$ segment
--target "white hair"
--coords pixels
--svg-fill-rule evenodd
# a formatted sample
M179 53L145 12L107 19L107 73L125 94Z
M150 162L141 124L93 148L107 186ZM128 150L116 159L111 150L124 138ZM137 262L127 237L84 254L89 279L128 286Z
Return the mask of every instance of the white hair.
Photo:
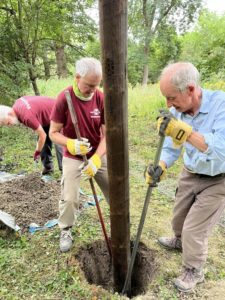
M199 86L200 82L200 75L197 69L192 63L186 62L179 62L171 64L170 64L164 68L161 74L161 78L166 74L170 73L171 75L170 80L174 87L181 92L184 92L187 88L188 86L193 85L197 87Z
M78 74L82 77L86 76L88 73L97 75L102 76L102 69L101 62L98 60L94 58L89 57L85 57L83 58L82 58L76 62L76 74Z
M12 109L11 107L3 105L0 105L0 123L6 118L7 118L9 113Z
M10 124L12 125L16 125L20 124L20 123L16 115L11 115L10 113L14 110L11 107L3 105L0 105L0 125L4 125L4 121L8 121L5 119L9 118L10 120Z

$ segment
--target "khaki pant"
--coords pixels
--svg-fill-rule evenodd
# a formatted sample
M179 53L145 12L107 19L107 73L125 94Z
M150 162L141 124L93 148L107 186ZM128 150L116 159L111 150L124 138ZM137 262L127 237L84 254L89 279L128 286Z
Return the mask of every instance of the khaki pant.
M78 169L82 162L82 161L77 160L65 157L63 157L62 166L63 164L63 172L61 184L61 198L59 202L59 213L58 224L61 229L72 226L74 225L79 208L79 191L81 175L81 170ZM109 200L108 191L108 178L106 157L105 155L102 159L102 165L94 177L96 181L108 202L108 198Z
M208 238L214 226L219 220L225 206L225 177L202 177L199 175L190 173L184 169L180 178L176 195L173 216L172 225L175 236L182 238L182 244L183 250L182 257L184 266L192 268L202 268L207 258L208 246Z

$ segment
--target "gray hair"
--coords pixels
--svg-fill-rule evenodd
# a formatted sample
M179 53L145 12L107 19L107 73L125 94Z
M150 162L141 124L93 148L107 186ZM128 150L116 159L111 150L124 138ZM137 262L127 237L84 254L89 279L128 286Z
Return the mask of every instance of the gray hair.
M12 109L11 107L3 105L0 105L0 125L2 121L4 121L5 118L7 118L9 113Z
M200 75L197 69L192 63L186 62L178 62L176 63L170 64L164 68L161 74L161 78L166 74L170 73L171 75L170 80L171 78L171 82L175 88L181 92L185 91L189 85L193 85L197 87L199 87L200 81Z
M88 73L97 75L102 76L102 69L101 62L98 60L94 58L89 57L85 57L83 58L82 58L76 62L76 74L78 74L82 77L86 76Z

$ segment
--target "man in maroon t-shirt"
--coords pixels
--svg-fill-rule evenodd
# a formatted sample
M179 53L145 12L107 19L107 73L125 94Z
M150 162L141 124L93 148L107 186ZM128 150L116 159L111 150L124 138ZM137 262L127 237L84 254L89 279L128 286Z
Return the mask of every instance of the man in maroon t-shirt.
M40 157L44 168L42 172L43 175L51 173L53 170L53 163L51 149L52 151L52 142L49 137L50 117L51 112L55 102L55 99L49 97L43 96L24 96L16 100L12 108L7 106L0 105L0 125L15 125L21 123L35 131L38 135L38 139L35 152L33 156L35 161L38 161ZM55 145L59 169L62 170L62 149L60 145Z
M51 114L50 137L52 141L64 147L63 156L62 196L59 202L59 216L58 220L61 231L60 240L60 250L64 252L68 251L72 245L71 227L74 225L77 213L79 209L79 190L80 180L82 173L86 178L94 177L105 197L108 201L108 180L106 158L105 123L104 118L104 112L103 93L96 88L101 83L102 73L101 63L97 59L85 57L76 62L76 74L73 86L69 86L66 90L68 90L71 96L73 106L76 112L80 133L82 137L82 141L78 140L76 134L71 118L65 95L65 90L60 93ZM82 162L82 155L87 155L88 161L88 165L84 166Z

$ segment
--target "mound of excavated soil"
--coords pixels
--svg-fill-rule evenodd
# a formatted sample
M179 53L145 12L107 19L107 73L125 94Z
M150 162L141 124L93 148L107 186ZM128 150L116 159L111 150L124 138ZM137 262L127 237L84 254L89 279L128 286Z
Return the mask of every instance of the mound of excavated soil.
M17 226L18 225L23 229L27 228L30 223L36 223L42 227L48 220L54 219L58 217L58 202L60 198L61 189L60 185L60 181L53 180L46 182L42 179L40 173L31 173L10 181L0 183L0 210L10 214L15 218ZM81 204L88 200L87 196L80 195Z
M17 223L21 228L25 228L31 223L36 223L40 225L44 225L49 219L57 218L58 212L58 202L60 195L60 183L55 181L44 182L41 178L40 174L36 173L31 173L33 174L26 175L17 179L14 179L8 182L0 183L0 210L8 213L15 217Z
M40 173L34 173L29 174L4 182L0 182L0 210L10 214L14 217L17 225L19 225L23 233L29 227L30 223L35 223L42 227L47 221L58 218L58 202L61 196L61 191L60 180L56 181L56 180L47 181L43 180ZM84 208L85 203L93 200L86 195L80 193L80 211Z

